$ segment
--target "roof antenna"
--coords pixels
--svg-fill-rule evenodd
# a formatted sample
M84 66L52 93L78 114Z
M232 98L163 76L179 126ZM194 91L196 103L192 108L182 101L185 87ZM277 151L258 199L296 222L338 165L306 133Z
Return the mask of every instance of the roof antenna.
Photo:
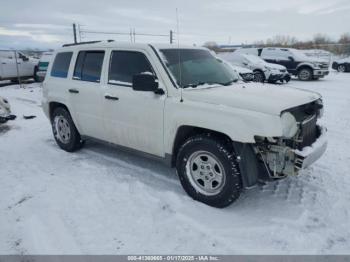
M181 66L181 62L180 47L179 30L179 21L178 10L176 7L176 11L177 29L177 37L178 55L178 63L179 77L180 95L180 102L183 102L183 92L182 81Z

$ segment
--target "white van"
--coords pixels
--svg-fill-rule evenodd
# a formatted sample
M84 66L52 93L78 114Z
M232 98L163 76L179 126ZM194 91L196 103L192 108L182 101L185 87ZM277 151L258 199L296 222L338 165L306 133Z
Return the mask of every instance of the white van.
M30 58L22 53L17 51L17 59L15 56L15 52L13 51L0 50L0 80L10 80L15 82L18 81L18 75L22 79L34 78L36 80L35 76L38 69L38 60L36 59ZM18 61L16 66L16 60Z

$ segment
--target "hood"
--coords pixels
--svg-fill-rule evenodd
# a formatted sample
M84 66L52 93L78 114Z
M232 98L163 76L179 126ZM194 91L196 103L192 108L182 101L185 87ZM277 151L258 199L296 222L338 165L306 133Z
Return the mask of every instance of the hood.
M253 71L249 69L236 65L231 63L230 65L232 69L239 73L253 73Z
M281 112L287 109L306 104L321 98L320 94L300 89L284 87L282 88L277 86L257 83L235 83L230 86L215 86L198 88L184 89L183 96L186 103L186 99L193 101L225 106L275 115L280 115Z
M280 70L286 70L286 67L282 65L270 63L266 62L266 66L267 66L273 69Z

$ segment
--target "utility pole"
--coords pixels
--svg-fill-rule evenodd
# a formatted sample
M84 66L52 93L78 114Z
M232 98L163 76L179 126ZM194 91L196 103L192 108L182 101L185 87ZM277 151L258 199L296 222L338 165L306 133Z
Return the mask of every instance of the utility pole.
M80 24L78 24L78 28L79 38L79 42L81 42L81 33Z
M174 31L170 30L170 44L174 43L173 42L173 32Z
M74 42L76 45L77 41L76 26L76 25L77 24L73 23L73 28Z
M14 51L15 59L16 66L17 76L18 82L20 86L20 88L22 88L21 77L20 78L19 67L19 62L17 57L17 53L18 54L16 50Z

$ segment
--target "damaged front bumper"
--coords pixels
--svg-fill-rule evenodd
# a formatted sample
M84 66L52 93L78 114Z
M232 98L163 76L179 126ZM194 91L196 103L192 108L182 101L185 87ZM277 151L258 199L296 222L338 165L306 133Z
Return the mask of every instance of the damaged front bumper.
M294 149L288 146L281 144L269 144L262 147L257 146L257 151L266 168L268 174L270 178L282 178L291 175L297 175L302 170L308 167L316 161L323 155L326 150L327 146L327 140L326 136L327 132L325 127L317 126L318 131L318 135L316 140L312 144L301 149Z
M296 157L295 162L295 167L297 170L304 169L308 167L320 158L324 153L326 151L328 142L327 143L326 134L327 132L325 127L318 126L319 130L319 134L320 134L316 141L310 146L305 147L301 150L294 150L294 152Z

